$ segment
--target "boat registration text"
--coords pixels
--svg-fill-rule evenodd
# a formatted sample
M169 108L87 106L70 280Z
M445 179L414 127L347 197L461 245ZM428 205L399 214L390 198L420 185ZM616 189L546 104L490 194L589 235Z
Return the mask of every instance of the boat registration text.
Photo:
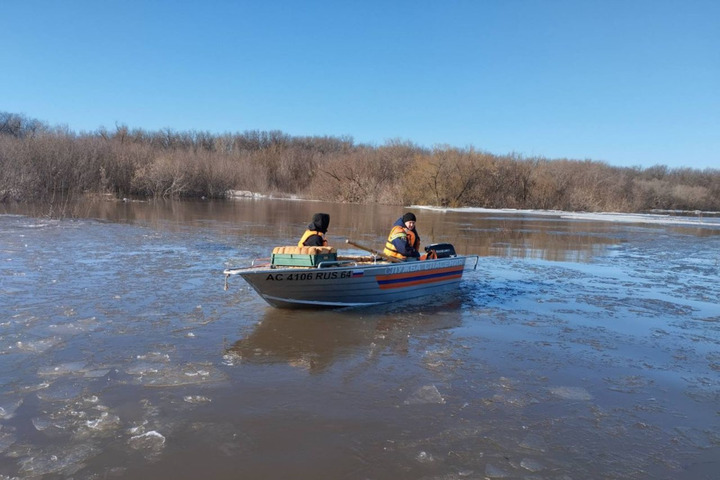
M334 271L332 272L310 272L288 273L284 273L268 274L266 281L298 281L321 280L327 280L349 278L353 276L353 271Z

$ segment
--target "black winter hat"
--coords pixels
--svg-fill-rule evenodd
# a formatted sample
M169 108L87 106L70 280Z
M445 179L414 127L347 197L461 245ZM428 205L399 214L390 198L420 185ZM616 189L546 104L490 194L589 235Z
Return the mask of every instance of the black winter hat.
M309 225L309 229L319 231L323 233L326 233L329 226L330 217L329 214L323 213L317 213L313 215L312 223Z
M413 213L409 212L407 213L405 213L402 218L402 222L404 223L408 221L416 221L416 217Z

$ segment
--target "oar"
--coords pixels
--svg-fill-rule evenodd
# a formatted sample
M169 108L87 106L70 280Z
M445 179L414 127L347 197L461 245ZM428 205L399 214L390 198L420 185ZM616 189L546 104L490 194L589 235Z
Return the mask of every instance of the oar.
M346 238L346 243L353 246L371 253L376 256L388 261L395 263L401 263L402 260L391 257L377 251L371 248L361 245L350 240Z

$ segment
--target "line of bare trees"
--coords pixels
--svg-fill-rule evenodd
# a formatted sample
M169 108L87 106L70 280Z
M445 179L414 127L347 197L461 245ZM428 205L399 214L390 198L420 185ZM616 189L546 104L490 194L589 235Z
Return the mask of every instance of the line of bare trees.
M293 137L278 131L248 131L241 133L216 135L205 132L147 131L120 125L113 130L76 133L64 127L53 127L22 115L0 112L0 201L35 201L59 203L88 194L110 193L119 198L133 196L223 198L231 189L273 194L289 194L337 202L545 209L576 211L611 211L634 212L656 209L720 211L720 169L670 168L660 165L649 168L614 167L602 162L586 160L528 158L517 155L495 155L474 149L439 146L428 150L408 142L390 141L381 146L357 144L349 137Z

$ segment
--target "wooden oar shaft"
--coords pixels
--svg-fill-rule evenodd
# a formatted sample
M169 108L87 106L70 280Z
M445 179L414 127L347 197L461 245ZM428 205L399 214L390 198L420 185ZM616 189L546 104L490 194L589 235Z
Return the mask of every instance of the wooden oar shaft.
M400 263L401 260L388 256L373 249L362 245L348 239L346 239L346 243L355 247L369 252L376 256L388 261L395 263Z

